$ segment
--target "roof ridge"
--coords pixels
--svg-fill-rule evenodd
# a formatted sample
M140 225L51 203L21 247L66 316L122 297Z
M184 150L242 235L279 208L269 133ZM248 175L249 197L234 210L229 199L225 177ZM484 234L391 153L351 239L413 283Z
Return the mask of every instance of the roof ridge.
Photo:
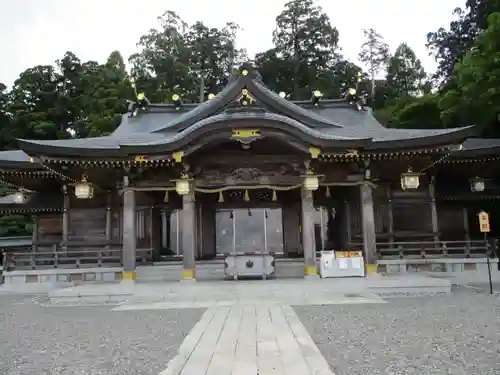
M331 121L288 100L281 97L262 83L255 71L256 69L247 64L243 64L236 79L231 80L220 93L213 98L198 105L189 111L185 112L180 116L166 124L160 126L152 131L155 133L164 131L168 128L177 128L184 129L200 121L204 118L209 117L221 111L241 95L242 90L246 88L252 96L270 108L291 118L301 122L307 126L314 127L327 125L339 128L343 127L341 124Z

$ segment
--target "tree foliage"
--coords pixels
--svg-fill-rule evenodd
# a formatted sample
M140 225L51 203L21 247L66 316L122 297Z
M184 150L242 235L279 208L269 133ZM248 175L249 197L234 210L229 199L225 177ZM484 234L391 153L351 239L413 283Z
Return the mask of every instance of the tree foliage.
M383 67L388 63L390 56L389 45L384 41L382 36L375 29L372 28L363 30L365 41L362 45L359 55L359 60L367 66L371 81L371 87L370 89L371 97L375 97L375 75L380 72Z
M138 44L139 52L128 58L131 65L131 75L136 79L138 90L146 92L149 99L154 102L168 102L174 93L181 95L186 102L195 102L199 100L200 84L205 92L217 92L226 84L234 63L245 51L236 49L235 42L236 32L240 29L237 24L229 22L221 29L208 27L203 22L197 22L190 26L174 12L168 11L159 18L160 26L141 37Z
M388 62L386 79L387 85L390 90L391 99L400 99L407 95L416 96L422 93L425 89L425 84L426 74L422 66L421 62L416 56L414 52L406 43L402 43L397 48L393 56L390 57Z
M314 5L313 0L292 0L285 4L284 10L276 17L276 28L273 33L274 50L282 60L287 61L283 66L290 65L292 74L290 76L292 86L290 92L292 99L304 99L310 96L312 91L319 88L319 82L333 67L338 59L337 51L339 38L338 30L332 25L329 18L320 7Z
M500 13L491 13L488 18L489 26L476 39L473 46L460 62L456 64L453 73L455 87L444 94L440 103L443 117L448 123L452 120L459 121L463 124L476 124L482 126L488 135L500 135L500 131L498 127L500 114Z

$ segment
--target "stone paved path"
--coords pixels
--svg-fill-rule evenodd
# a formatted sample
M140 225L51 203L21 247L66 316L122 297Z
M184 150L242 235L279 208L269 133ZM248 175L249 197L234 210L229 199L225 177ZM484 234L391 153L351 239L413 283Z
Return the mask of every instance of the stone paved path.
M209 308L184 341L177 355L160 375L303 375L333 375L326 361L291 307L271 305L263 306L243 306L235 305Z

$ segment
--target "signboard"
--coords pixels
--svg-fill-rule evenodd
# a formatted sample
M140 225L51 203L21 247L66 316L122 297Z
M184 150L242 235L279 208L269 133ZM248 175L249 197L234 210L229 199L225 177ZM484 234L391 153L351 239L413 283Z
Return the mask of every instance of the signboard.
M489 215L487 212L483 211L482 211L478 213L479 219L480 232L485 233L489 233L490 231L490 226Z

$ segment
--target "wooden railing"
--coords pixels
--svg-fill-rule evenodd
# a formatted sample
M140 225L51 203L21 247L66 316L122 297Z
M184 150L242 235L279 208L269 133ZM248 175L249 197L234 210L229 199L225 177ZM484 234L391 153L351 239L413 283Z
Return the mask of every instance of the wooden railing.
M418 259L441 258L463 258L484 257L494 251L496 245L496 241L476 240L478 241L434 241L412 242L377 242L377 255L378 259ZM363 248L363 243L353 243L350 247L354 250Z
M122 266L122 249L94 248L82 248L70 251L66 250L61 250L58 245L54 244L52 251L22 252L6 252L3 256L3 264L6 271L25 269L60 268L84 268L101 267L105 266L110 267L118 267ZM153 253L152 249L138 249L136 252L136 261L140 264L148 264L152 262Z

